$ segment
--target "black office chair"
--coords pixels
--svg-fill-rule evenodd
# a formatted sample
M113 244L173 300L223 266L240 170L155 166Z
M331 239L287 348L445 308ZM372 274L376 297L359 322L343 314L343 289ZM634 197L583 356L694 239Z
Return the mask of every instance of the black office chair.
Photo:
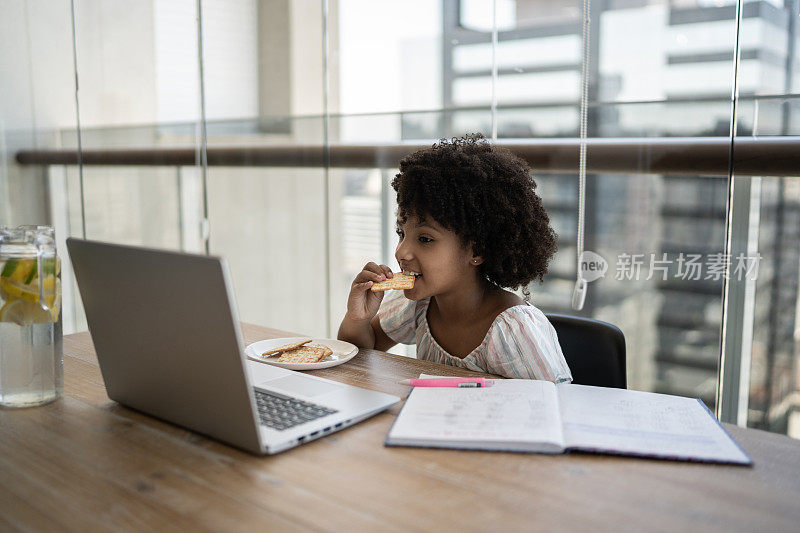
M573 377L573 383L577 384L621 388L626 388L626 358L625 339L621 330L612 324L593 319L557 314L546 314L547 318L555 328L564 355Z

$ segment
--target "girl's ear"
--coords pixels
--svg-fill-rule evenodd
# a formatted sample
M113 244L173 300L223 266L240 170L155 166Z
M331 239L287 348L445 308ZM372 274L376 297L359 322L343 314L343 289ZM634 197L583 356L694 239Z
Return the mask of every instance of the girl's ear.
M471 243L468 249L472 256L470 263L473 266L477 266L483 263L484 259L481 255L477 255L474 250L474 243Z

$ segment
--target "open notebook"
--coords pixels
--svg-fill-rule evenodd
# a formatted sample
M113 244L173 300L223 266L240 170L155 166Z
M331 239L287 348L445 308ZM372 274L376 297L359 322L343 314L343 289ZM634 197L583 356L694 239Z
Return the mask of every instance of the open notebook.
M386 439L386 445L557 453L573 450L682 460L752 465L751 459L733 440L701 400L647 392L530 380L495 380L494 386L485 388L416 388L411 392Z

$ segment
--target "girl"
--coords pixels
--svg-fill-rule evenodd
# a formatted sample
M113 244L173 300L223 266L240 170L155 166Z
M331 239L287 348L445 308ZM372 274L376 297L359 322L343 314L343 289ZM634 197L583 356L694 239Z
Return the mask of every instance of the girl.
M417 358L512 378L538 379L559 382L572 380L554 329L541 311L529 303L529 292L523 288L525 300L502 287L515 289L537 279L541 282L556 248L556 237L540 199L534 191L536 186L527 163L507 150L489 144L480 134L441 142L404 158L391 185L397 193L398 210L397 231L400 239L395 255L401 270L416 277L413 289L387 293L370 291L373 284L394 276L390 267L369 262L352 283L345 315L337 337L363 348L386 350L398 343L417 344Z

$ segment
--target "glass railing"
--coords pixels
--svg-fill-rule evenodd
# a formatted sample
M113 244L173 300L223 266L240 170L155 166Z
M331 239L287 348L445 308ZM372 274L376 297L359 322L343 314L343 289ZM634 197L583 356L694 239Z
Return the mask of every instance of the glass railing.
M328 2L233 4L156 2L133 12L126 3L91 4L57 1L46 18L22 1L1 8L8 31L0 37L0 53L9 74L0 83L8 95L0 117L0 218L11 223L53 221L61 241L69 235L228 256L243 320L294 331L330 336L338 324L351 278L367 259L393 263L393 196L389 183L401 155L439 139L475 132L492 133L530 161L560 240L546 283L532 288L535 303L547 311L568 312L575 260L580 73L583 60L589 66L587 227L586 246L608 262L605 277L591 283L584 314L618 323L628 337L630 387L702 397L711 406L722 396L741 399L721 419L796 434L798 345L797 279L798 139L800 135L797 24L790 4L775 2L648 2L638 6L593 5L588 57L580 58L580 13L575 5L480 2L481 9L500 8L500 19L467 13L457 0L419 3L332 1ZM68 271L64 271L65 331L82 330L86 324ZM740 256L746 262L743 280L735 274ZM751 257L759 257L757 272L749 269Z
M367 260L394 264L394 194L389 184L401 155L436 138L410 136L409 132L433 134L409 123L442 126L446 114L457 123L482 112L475 109L329 117L338 130L369 129L374 123L393 133L377 144L357 135L328 145L329 166L324 166L323 145L318 142L322 117L281 118L208 122L207 227L203 223L204 188L200 167L191 164L196 155L194 124L146 126L123 128L84 129L83 192L79 190L78 166L36 162L48 152L20 145L21 169L39 168L67 194L57 198L53 210L69 227L63 234L82 235L81 218L85 217L87 238L197 252L203 252L206 227L211 252L229 258L242 320L315 335L332 335L343 315L349 283ZM601 255L608 264L605 276L592 283L585 308L578 313L569 307L575 272L577 181L573 163L561 163L577 156L575 139L567 137L499 139L531 160L540 192L559 238L559 249L544 284L532 287L533 303L547 312L578 314L612 322L627 334L628 378L632 388L701 397L710 407L715 403L721 339L723 285L725 278L725 232L730 139L701 128L678 130L678 121L645 138L619 128L624 140L609 135L590 139L585 248ZM796 169L797 157L785 156L786 148L769 143L771 139L798 143L797 138L742 135L736 141L755 143L750 151L784 155L764 158L779 177L752 177L751 226L758 236L753 253L744 258L727 258L733 278L754 277L749 304L736 310L754 330L750 351L752 392L748 418L751 425L770 427L775 408L796 390L796 382L786 383L787 368L796 358L790 341L797 294L797 223L800 206L795 179L781 165ZM597 106L609 112L636 112L652 119L656 109L665 116L684 116L724 102L653 102ZM65 321L70 332L86 328L74 289L71 299L65 293ZM793 106L795 97L751 100L740 106L741 113L762 112L774 105ZM74 132L58 134L59 158L74 151ZM548 111L539 107L499 110L521 116ZM710 160L722 161L691 173L691 160ZM593 171L593 163L601 168L613 160L617 172ZM678 142L681 158L668 157ZM761 115L753 114L753 123L767 124ZM737 259L747 263L737 271Z

